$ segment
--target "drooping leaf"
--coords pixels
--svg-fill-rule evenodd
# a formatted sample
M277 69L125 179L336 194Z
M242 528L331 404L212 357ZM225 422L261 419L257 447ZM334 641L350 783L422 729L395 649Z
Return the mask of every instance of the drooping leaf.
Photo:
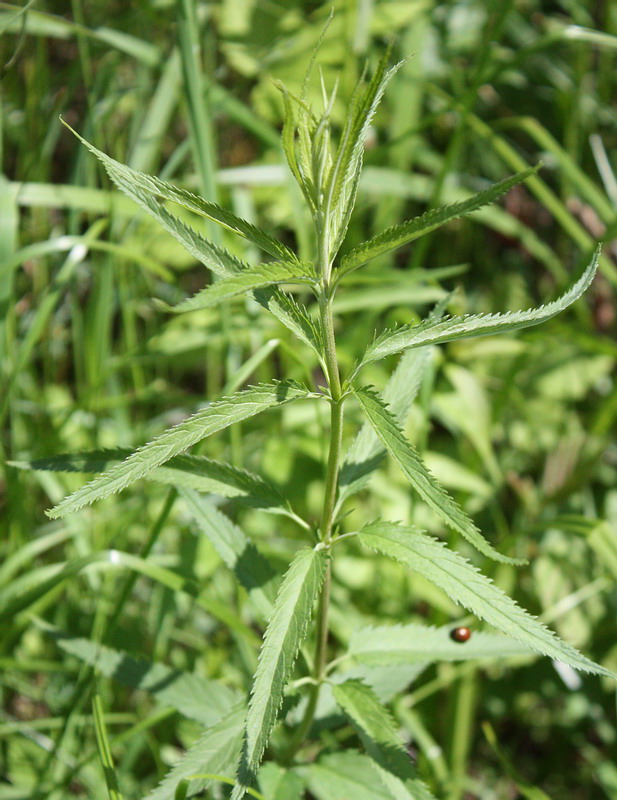
M200 774L232 775L240 752L242 740L242 729L245 712L245 703L238 703L217 724L207 729L199 739L171 769L156 788L146 796L145 800L173 800L176 788L181 780L186 779L193 775ZM196 779L190 783L188 796L192 796L201 792L210 782L204 779Z
M450 635L453 626L436 627L413 624L402 625L376 626L365 627L353 633L349 645L349 653L362 663L375 666L406 663L411 664L435 661L454 661L474 659L498 659L536 655L528 646L502 635L482 632L474 632L469 640L463 643L453 641Z
M217 305L223 301L243 293L273 285L284 283L313 284L317 281L313 266L308 262L279 262L263 263L248 267L242 271L223 278L208 286L193 296L173 307L162 304L166 310L181 313L198 310Z
M411 569L418 572L445 592L450 598L507 635L521 642L537 652L563 662L576 669L617 679L616 675L582 655L518 605L507 595L463 557L432 537L411 527L387 522L378 522L366 526L359 534L360 541L374 550L404 563Z
M207 537L229 569L233 570L241 584L248 592L251 599L261 614L267 617L271 612L276 592L277 575L268 561L250 541L237 525L233 524L229 518L215 508L207 499L188 489L180 489L180 494L187 504L201 532Z
M597 268L600 252L598 247L591 262L579 280L565 293L554 301L538 308L501 314L484 314L446 318L440 321L429 319L415 326L406 325L394 330L386 330L369 346L358 368L368 363L408 349L484 335L501 333L536 325L548 320L576 301L590 285Z
M253 684L245 726L245 736L236 785L232 794L232 800L240 800L253 781L281 705L285 685L290 675L301 643L305 637L312 610L324 577L327 561L326 551L322 548L314 549L304 548L296 554L279 588L273 612L266 631Z
M352 495L360 491L366 484L383 459L386 449L370 424L365 422L354 440L346 456L340 473L339 484L339 504ZM395 371L390 378L384 390L383 398L399 423L403 426L419 388L430 357L430 348L404 353Z
M526 562L503 556L488 543L465 512L453 499L430 472L413 446L405 437L394 416L374 390L365 387L354 392L374 430L411 484L428 506L452 529L464 536L478 551L495 560L510 563L520 564Z
M279 383L259 385L214 402L178 425L170 429L137 450L125 461L103 473L68 497L47 513L50 518L57 518L124 489L134 482L144 477L170 459L197 442L240 421L260 413L268 408L309 396L308 390L294 382L284 381Z
M271 287L255 290L252 295L256 301L278 318L280 322L313 350L318 357L322 360L324 350L323 339L321 330L305 309L298 304L292 296L277 287Z
M348 113L328 181L325 193L326 198L324 211L328 218L332 244L330 258L337 253L343 241L355 203L360 176L362 169L365 139L376 110L388 83L401 66L403 61L387 70L392 48L390 45L386 50L367 86L358 85L350 101Z
M366 751L373 761L383 783L395 800L435 800L433 795L423 783L417 779L415 769L397 733L395 722L371 689L359 681L349 680L333 686L333 694L338 704L357 729Z
M415 218L398 225L391 227L358 246L343 257L338 273L340 278L372 259L389 252L412 241L452 220L459 218L483 206L491 203L536 172L539 167L533 167L516 174L491 186L467 199L445 207L433 209Z
M297 260L295 254L288 248L269 234L229 211L194 194L150 175L146 175L118 162L96 148L73 130L65 121L64 123L73 133L102 163L111 179L130 198L136 189L156 197L161 197L176 203L198 214L215 222L247 239L260 248L278 259L289 261Z
M239 702L240 696L219 681L214 681L161 664L135 658L124 652L105 646L84 638L68 636L52 629L51 634L60 648L96 668L98 672L113 679L126 686L148 692L162 705L172 707L185 716L208 726L215 724L230 712L231 708Z

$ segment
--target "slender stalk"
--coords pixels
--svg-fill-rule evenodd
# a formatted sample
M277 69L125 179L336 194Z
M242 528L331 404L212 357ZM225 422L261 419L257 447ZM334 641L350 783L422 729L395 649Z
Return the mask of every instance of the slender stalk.
M326 474L323 506L319 531L322 542L329 548L331 541L342 446L343 401L339 369L337 361L331 298L325 290L320 299L320 315L325 337L325 359L328 383L331 396L331 417L329 451ZM285 760L290 761L304 741L313 721L319 697L320 688L325 676L327 657L328 618L331 584L331 568L328 562L322 590L316 622L317 627L315 656L312 673L314 682L310 689L307 706L303 717L290 742L285 755Z

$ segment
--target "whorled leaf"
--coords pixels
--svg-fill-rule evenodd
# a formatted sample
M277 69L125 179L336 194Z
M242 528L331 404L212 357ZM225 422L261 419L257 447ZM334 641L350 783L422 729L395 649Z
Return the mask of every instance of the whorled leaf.
M384 331L368 348L354 374L364 365L410 348L422 347L430 344L434 345L465 338L502 333L539 324L555 316L577 300L590 285L595 274L600 256L600 248L598 248L585 272L568 291L554 301L534 309L506 313L484 314L446 318L442 320L429 319L415 326L404 325L397 329Z
M453 220L461 217L483 206L491 203L536 172L539 167L533 167L516 174L491 186L467 199L445 207L433 209L415 218L385 230L353 249L342 258L338 274L339 279L374 258L389 252L408 243Z
M307 397L311 394L307 389L292 381L284 381L279 383L259 385L214 402L137 450L123 462L100 475L65 499L47 513L50 518L57 518L124 489L197 442L219 431L268 409L298 399Z
M443 543L412 527L388 522L376 522L367 526L358 534L361 542L368 547L403 563L443 590L449 597L508 636L521 642L537 652L562 662L576 669L616 679L617 675L587 658L528 613L462 556L451 550Z
M454 500L430 472L413 446L406 438L395 417L376 392L369 387L365 387L354 392L372 427L413 487L428 506L452 529L459 533L480 552L493 559L507 563L522 564L525 560L513 559L502 555L490 545L465 512Z
M312 610L324 578L328 557L324 548L311 549L303 548L297 553L284 577L278 592L273 612L266 631L253 684L245 726L245 737L236 783L232 795L232 800L240 800L255 778L258 767L282 702L284 687L291 673L300 645L305 637Z

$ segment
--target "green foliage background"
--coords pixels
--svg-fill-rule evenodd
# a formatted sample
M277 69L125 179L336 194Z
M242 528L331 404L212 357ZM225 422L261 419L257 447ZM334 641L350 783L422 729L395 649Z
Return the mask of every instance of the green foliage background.
M2 100L0 215L0 368L3 478L0 584L2 692L0 798L108 797L99 755L106 728L119 787L126 798L144 798L210 720L186 700L219 680L230 708L251 681L261 632L234 580L173 491L150 482L59 522L48 522L43 511L83 483L83 475L19 469L19 464L67 452L136 447L207 402L246 385L287 376L318 385L316 363L250 299L185 316L169 318L150 298L174 304L203 287L206 274L177 243L113 189L91 155L60 125L59 114L101 150L137 169L168 178L253 220L308 257L311 227L281 153L282 100L273 78L296 91L332 4L255 1L96 3L67 3L0 4ZM435 352L407 431L435 473L500 549L530 559L529 568L482 562L485 574L597 662L616 670L617 489L615 334L617 187L615 175L617 8L607 4L519 2L368 2L338 1L319 59L327 87L340 77L334 119L342 122L348 97L367 60L373 65L394 36L396 58L412 55L391 83L367 141L365 173L345 249L412 215L461 198L542 159L543 170L498 203L354 272L338 302L340 361L349 370L376 330L414 321L454 288L453 313L522 309L554 297L579 275L599 240L605 241L600 273L583 301L531 332L447 344ZM614 687L605 679L558 672L548 660L443 663L409 676L410 687L392 709L424 777L439 797L617 797ZM319 514L327 419L301 403L258 418L210 440L204 453L265 474L311 519ZM335 643L347 644L354 630L375 624L472 622L430 584L351 545L337 563L332 622ZM349 526L383 515L445 534L436 515L413 500L399 469L389 461L350 508ZM225 501L225 508L276 565L285 566L299 543L293 520ZM202 224L203 231L252 264L259 254L236 238ZM357 746L353 730L324 724L328 748ZM307 778L313 797L327 798L326 761ZM111 647L109 661L92 671L93 656L76 637ZM366 379L381 388L396 359L366 367ZM118 557L115 569L94 554L111 550L143 557L145 568ZM41 597L35 590L66 563L67 578ZM261 787L270 800L279 779L266 771ZM450 543L467 554L467 543L452 535ZM147 680L143 659L158 664ZM362 774L350 751L349 771ZM114 650L130 654L116 664Z

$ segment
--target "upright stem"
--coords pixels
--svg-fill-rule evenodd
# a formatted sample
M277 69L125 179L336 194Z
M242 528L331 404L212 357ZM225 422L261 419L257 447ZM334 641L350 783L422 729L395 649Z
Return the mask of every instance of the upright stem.
M319 301L322 326L325 337L325 359L328 383L331 397L331 416L329 450L326 474L323 506L319 531L322 542L328 547L331 542L342 442L343 405L342 390L336 352L331 299L329 292L325 289ZM331 568L328 562L320 599L316 622L317 626L315 655L312 675L314 682L311 687L307 706L302 721L294 733L286 754L287 760L291 760L298 749L302 744L312 724L319 696L319 690L324 678L327 655L328 621L331 581Z

